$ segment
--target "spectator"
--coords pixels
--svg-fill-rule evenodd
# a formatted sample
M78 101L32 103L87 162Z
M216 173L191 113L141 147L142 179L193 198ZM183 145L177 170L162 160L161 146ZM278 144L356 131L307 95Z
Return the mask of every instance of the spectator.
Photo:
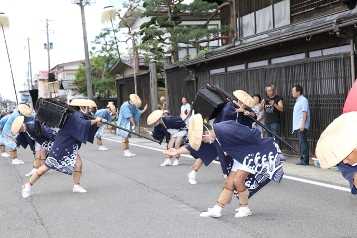
M307 98L303 96L303 88L299 85L295 85L292 89L292 95L296 100L294 107L293 114L293 133L297 136L299 140L300 156L300 161L296 165L309 165L309 146L307 140L307 133L310 126L310 111L308 102Z
M187 98L186 97L182 97L181 102L182 102L181 109L181 113L180 115L183 121L184 120L187 124L188 122L188 121L191 115L191 106L188 102Z
M256 104L252 109L256 115L257 116L257 120L263 124L264 124L264 113L261 96L258 94L257 94L253 96L254 99ZM253 122L253 128L254 128L258 129L261 133L261 134L263 138L263 128L260 126L255 122L254 124Z
M266 127L274 133L280 136L281 126L281 122L280 113L284 111L283 101L282 97L276 94L274 84L269 84L271 85L266 86L265 91L266 89L266 96L267 96L262 102L265 114L264 113L265 123ZM270 137L274 136L268 132L268 136Z
M163 96L161 96L159 102L158 108L159 110L163 110L164 111L164 115L166 115L166 117L169 113L168 111L166 98Z

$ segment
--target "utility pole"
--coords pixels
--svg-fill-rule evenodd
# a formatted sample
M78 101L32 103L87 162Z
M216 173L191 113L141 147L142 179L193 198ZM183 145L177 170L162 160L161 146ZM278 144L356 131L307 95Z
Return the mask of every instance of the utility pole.
M49 21L50 20L46 19L46 30L47 40L47 44L45 48L47 49L48 65L48 72L49 74L51 69L50 56L50 49L52 48L51 45L49 38Z
M85 59L85 70L86 76L87 90L87 94L88 98L93 98L92 80L91 75L91 66L89 57L88 44L86 26L85 12L84 9L85 5L89 5L90 4L90 0L78 0L74 1L74 3L80 6L82 23L83 39L84 43Z
M151 109L154 110L157 108L158 99L157 88L157 75L156 62L150 62L149 66L150 74L150 86L151 104Z
M10 71L12 79L13 86L15 94L16 100L16 104L18 104L18 100L15 83L13 71L11 61L9 52L7 42L4 28L7 27L8 27L9 23L8 19L5 15L4 17L4 13L0 12L0 23L3 35L5 46L7 54Z
M30 44L30 40L31 39L27 38L28 50L28 55L29 59L28 64L28 87L30 91L32 88L32 84L33 80L32 75L32 66L31 55Z

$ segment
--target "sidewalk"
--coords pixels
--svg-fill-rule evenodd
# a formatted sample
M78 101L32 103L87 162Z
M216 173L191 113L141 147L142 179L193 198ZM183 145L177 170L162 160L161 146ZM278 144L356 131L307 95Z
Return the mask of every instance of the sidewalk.
M286 175L293 176L297 177L326 183L345 187L349 187L347 182L337 170L336 168L326 170L318 168L313 165L307 166L301 166L294 164L298 161L297 157L290 156L286 156L287 160L284 166L284 170ZM147 147L147 149L156 150L164 150L166 147L165 142L161 145L158 144L145 139L134 137L130 139L130 143L135 146L136 145L143 147ZM118 137L112 134L106 134L106 138L117 140L119 141Z

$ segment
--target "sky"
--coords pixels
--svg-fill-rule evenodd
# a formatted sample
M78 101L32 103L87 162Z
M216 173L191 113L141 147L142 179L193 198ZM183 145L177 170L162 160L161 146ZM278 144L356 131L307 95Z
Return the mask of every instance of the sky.
M51 51L51 67L61 63L84 59L83 39L80 10L79 6L72 3L73 0L0 0L0 12L4 12L8 17L11 25L5 31L12 63L16 86L17 91L27 89L28 67L28 55L27 38L30 38L30 44L33 75L42 70L47 70L47 52L43 45L46 41L46 19L49 19L50 38L50 42L53 42L54 47ZM96 0L89 6L85 6L88 38L89 43L94 40L95 36L106 26L101 23L101 14L104 6L113 5L121 8L122 0ZM0 32L0 95L5 98L14 100L15 98L7 56L2 32Z

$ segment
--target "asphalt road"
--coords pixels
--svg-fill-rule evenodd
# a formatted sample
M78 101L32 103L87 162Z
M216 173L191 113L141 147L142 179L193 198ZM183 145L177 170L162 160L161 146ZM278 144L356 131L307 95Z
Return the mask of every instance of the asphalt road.
M24 174L30 170L32 156L30 152L21 150L19 154L26 161L25 165L15 167L11 165L9 159L0 158L0 237L40 238L44 237L77 238L104 237L189 237L240 237L279 238L310 237L337 238L357 237L357 198L346 192L288 180L283 180L281 184L269 184L251 200L250 207L255 215L242 219L234 218L234 210L238 204L236 200L226 207L220 219L200 218L199 213L213 204L222 187L223 179L218 164L203 168L198 175L199 185L188 185L186 176L193 161L184 157L180 166L163 168L159 167L163 157L160 152L132 146L132 151L138 155L134 158L128 159L121 156L119 144L115 142L104 141L111 150L104 152L97 151L94 145L83 146L80 153L84 163L84 173L81 185L88 189L88 194L73 194L71 177L52 171L41 178L34 188L34 195L28 199L22 199L20 194L21 184L25 181Z

